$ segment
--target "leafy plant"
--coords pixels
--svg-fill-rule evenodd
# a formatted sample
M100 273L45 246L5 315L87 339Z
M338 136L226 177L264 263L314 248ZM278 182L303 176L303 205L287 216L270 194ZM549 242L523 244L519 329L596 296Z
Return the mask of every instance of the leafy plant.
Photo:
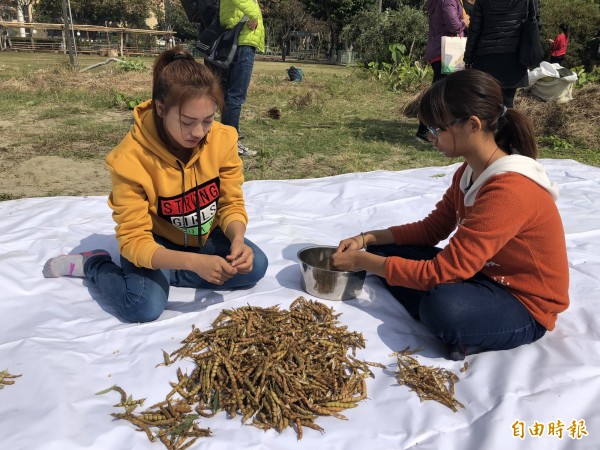
M124 72L132 71L141 72L147 70L143 60L126 58L116 64L116 70Z
M544 136L539 139L539 143L543 146L548 148L554 151L563 150L568 150L573 148L573 144L572 144L565 139L555 135L548 136Z
M125 107L130 110L134 109L138 105L144 101L139 97L131 97L125 94L119 92L115 94L114 101L115 106L122 108Z
M392 63L384 62L380 63L374 62L369 62L365 68L370 75L372 79L381 81L394 91L411 92L417 91L430 82L432 75L432 71L430 67L419 61L412 62L410 56L405 54L406 50L406 45L395 43L388 46L391 56Z
M578 66L570 69L577 74L578 78L574 86L577 90L589 83L596 83L600 82L600 67L596 67L592 72L586 72L584 66Z

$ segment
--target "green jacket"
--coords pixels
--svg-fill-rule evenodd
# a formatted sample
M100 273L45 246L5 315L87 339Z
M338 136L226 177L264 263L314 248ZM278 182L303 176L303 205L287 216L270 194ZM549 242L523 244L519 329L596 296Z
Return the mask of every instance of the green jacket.
M228 29L233 28L245 15L250 20L258 19L258 27L252 32L245 24L240 34L238 42L239 45L247 45L255 47L259 52L263 52L265 48L265 33L261 11L257 0L220 0L220 21L221 25Z

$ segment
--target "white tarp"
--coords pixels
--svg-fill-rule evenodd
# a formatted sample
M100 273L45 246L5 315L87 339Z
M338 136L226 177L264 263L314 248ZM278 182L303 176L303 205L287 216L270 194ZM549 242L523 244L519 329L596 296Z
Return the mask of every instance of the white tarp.
M151 441L128 422L110 417L120 396L115 392L97 396L93 394L117 383L135 398L146 398L146 407L165 398L180 366L155 367L163 361L162 351L177 350L194 325L205 330L223 308L279 305L284 309L302 293L296 251L311 244L334 245L342 238L361 232L425 217L447 187L458 164L397 172L383 171L289 181L255 181L244 184L250 223L247 236L265 250L271 262L266 277L249 291L213 292L172 288L168 308L155 323L129 324L116 319L95 288L74 278L44 279L40 271L46 258L62 253L104 247L117 257L111 216L105 197L34 198L0 202L0 370L23 375L0 391L0 449L15 450L60 450L83 449L119 450L165 448ZM376 377L367 381L368 399L345 413L347 421L325 416L316 420L326 433L306 429L300 442L292 429L265 432L221 415L198 422L201 427L210 427L215 436L197 441L194 449L433 449L437 450L544 449L598 449L600 444L600 180L600 169L567 160L543 160L552 178L560 184L561 196L558 203L566 230L570 265L572 305L559 317L556 329L535 343L512 350L469 356L470 369L460 374L462 363L443 359L441 346L420 324L413 321L374 276L368 276L360 298L345 302L320 301L334 308L349 329L363 333L368 346L356 354L359 359L387 364L388 370L373 368ZM397 367L391 353L408 347L424 347L418 358L421 364L450 369L460 376L455 397L466 406L456 413L434 401L420 402L415 392L397 384L393 374Z

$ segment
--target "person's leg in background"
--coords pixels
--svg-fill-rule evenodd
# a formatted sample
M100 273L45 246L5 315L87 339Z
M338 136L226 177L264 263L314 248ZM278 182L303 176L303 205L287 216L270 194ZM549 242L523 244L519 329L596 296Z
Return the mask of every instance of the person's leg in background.
M232 126L240 133L239 125L242 106L245 102L252 74L255 56L255 47L243 45L238 47L234 60L227 73L227 88L225 91L225 110L222 114L221 123ZM238 150L241 156L255 156L257 152L248 149L238 141Z
M514 98L516 94L516 88L504 88L502 89L503 97L503 103L506 108L514 108Z
M442 79L447 75L441 73L442 67L441 59L440 61L431 62L431 66L433 70L433 77L432 84L433 84ZM416 135L416 139L420 142L429 143L427 126L421 122L419 122L419 126Z

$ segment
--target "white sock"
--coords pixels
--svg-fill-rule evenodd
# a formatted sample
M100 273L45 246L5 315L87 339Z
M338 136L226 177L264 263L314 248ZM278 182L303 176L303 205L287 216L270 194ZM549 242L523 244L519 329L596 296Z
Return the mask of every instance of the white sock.
M111 255L105 250L101 249L97 249L81 253L62 255L49 259L45 264L43 270L43 276L46 278L54 278L63 276L84 277L83 266L89 257L103 255Z

